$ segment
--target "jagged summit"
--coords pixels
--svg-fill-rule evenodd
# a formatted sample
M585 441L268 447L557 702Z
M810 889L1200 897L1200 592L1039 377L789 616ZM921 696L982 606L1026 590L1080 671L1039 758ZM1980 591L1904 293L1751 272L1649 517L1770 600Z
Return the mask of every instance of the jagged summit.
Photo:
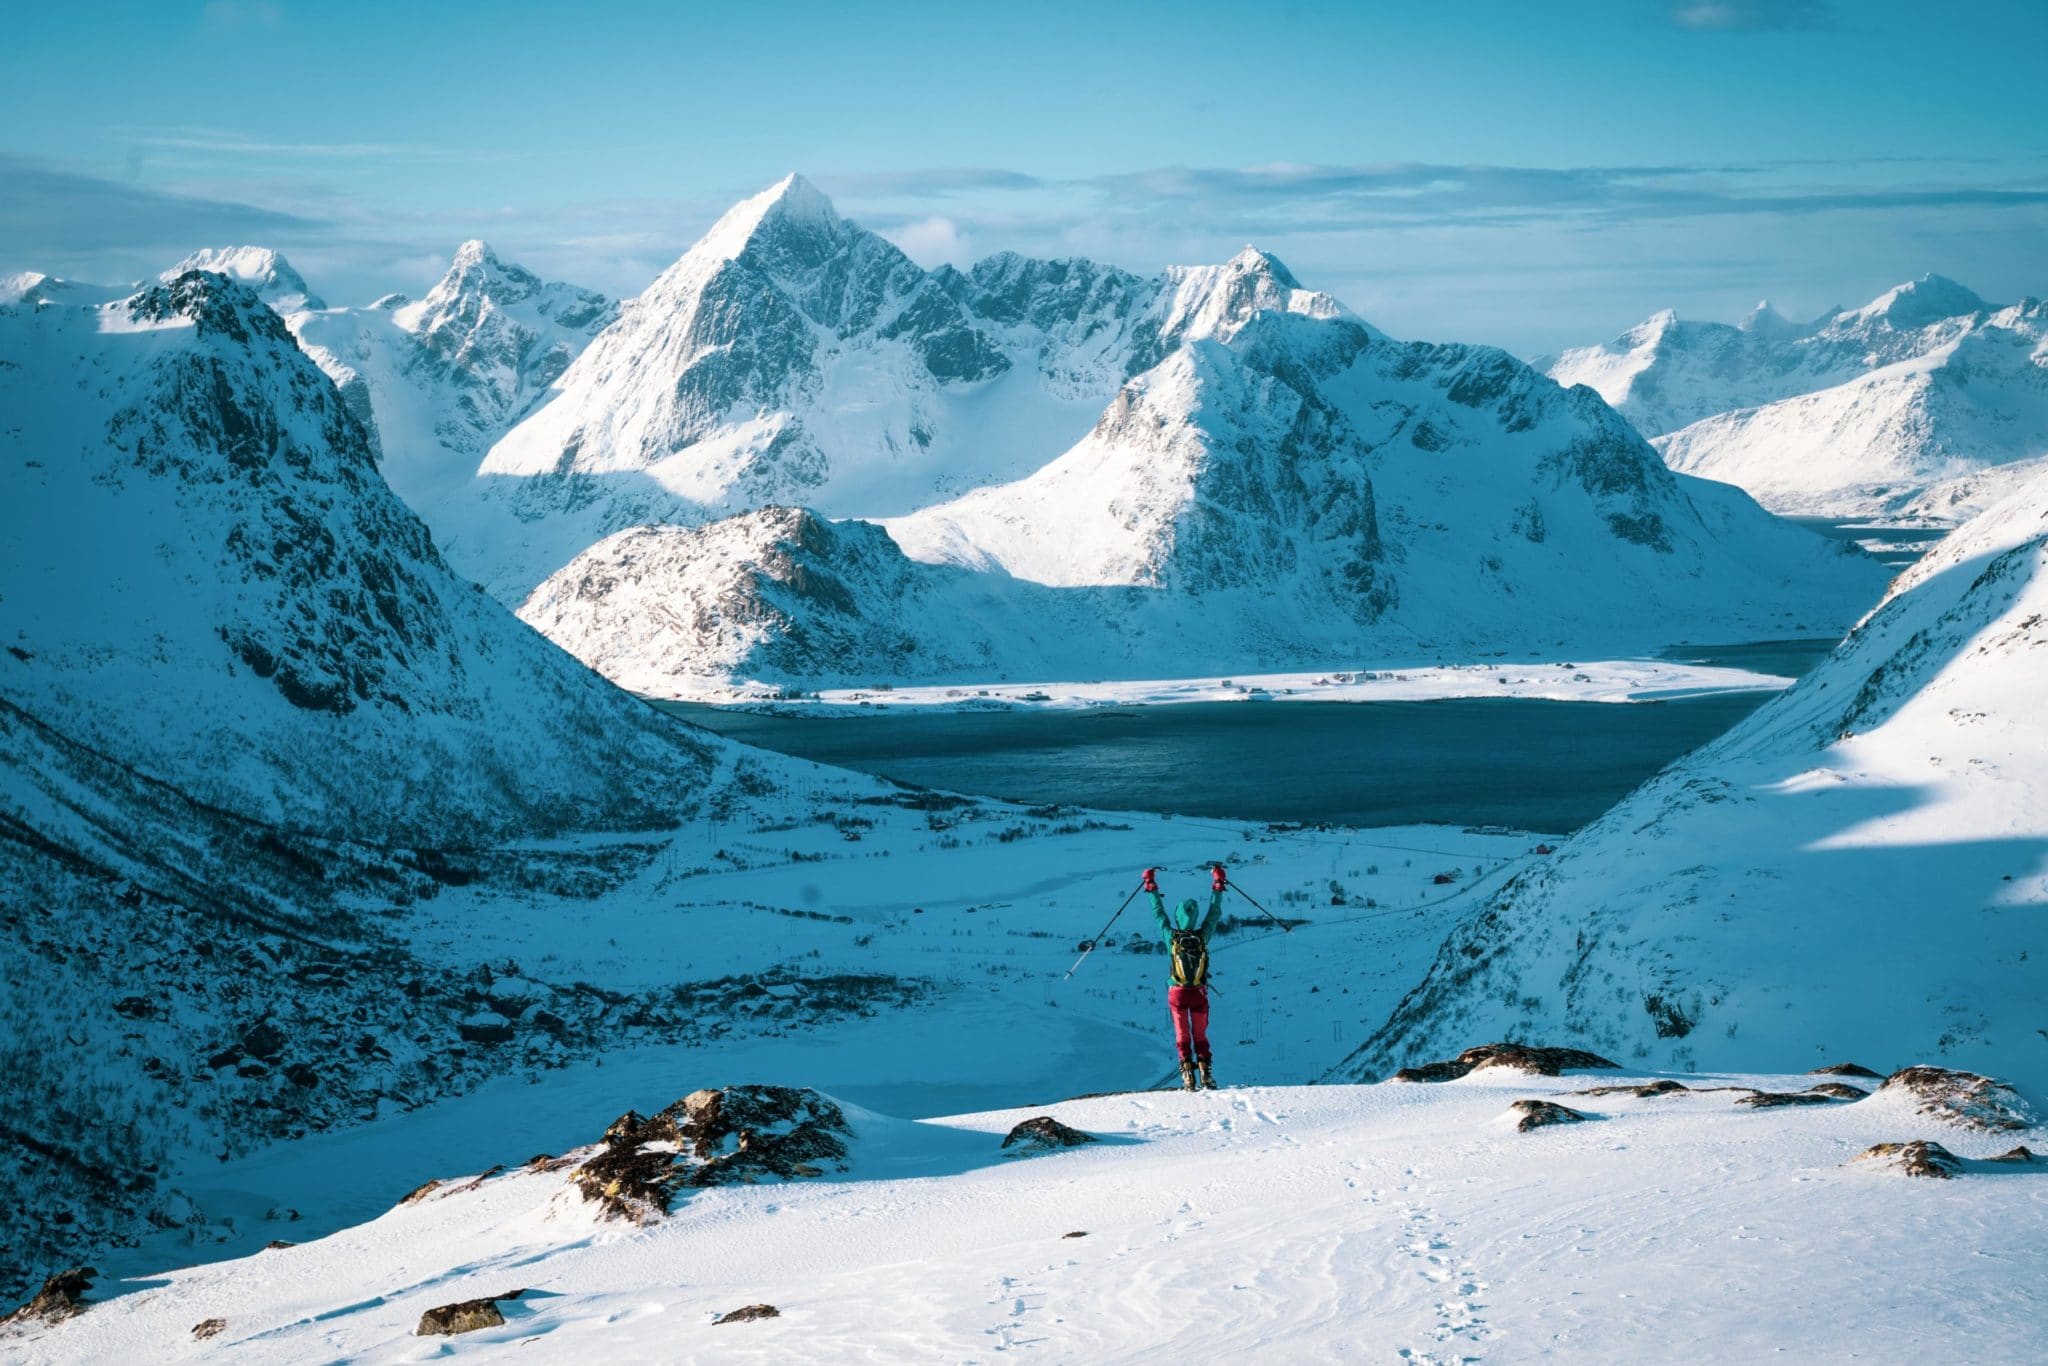
M1788 337L1797 333L1800 327L1780 313L1768 299L1761 299L1737 325L1741 331L1755 335L1773 337Z
M160 278L167 281L192 270L210 271L232 277L250 286L272 307L282 314L326 309L325 301L313 293L307 283L282 255L272 248L245 246L203 249L187 257L161 274Z

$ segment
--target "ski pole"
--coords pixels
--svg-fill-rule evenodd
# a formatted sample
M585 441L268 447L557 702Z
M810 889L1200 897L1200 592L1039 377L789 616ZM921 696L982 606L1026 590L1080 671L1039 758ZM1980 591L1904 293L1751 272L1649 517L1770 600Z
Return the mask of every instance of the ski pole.
M1275 916L1256 900L1246 893L1234 881L1228 883L1229 887L1236 892L1268 919L1279 925L1284 933L1291 933L1292 926Z
M1086 946L1080 956L1062 979L1069 980L1093 950L1136 896L1141 888L1134 888L1099 934L1086 942Z

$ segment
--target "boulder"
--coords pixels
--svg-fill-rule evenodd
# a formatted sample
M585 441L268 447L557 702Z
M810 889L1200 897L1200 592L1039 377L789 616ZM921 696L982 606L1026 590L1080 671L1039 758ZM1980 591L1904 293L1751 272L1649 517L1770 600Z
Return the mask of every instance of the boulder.
M816 1177L829 1166L843 1168L852 1132L837 1104L806 1088L753 1085L699 1090L646 1119L630 1110L605 1130L602 1149L577 1167L570 1180L609 1217L647 1223L664 1215L678 1189Z
M1824 1082L1809 1087L1808 1092L1840 1100L1854 1101L1866 1098L1870 1093L1864 1089L1839 1082Z
M1852 1062L1844 1062L1812 1069L1808 1075L1841 1076L1851 1076L1872 1079L1880 1079L1883 1074Z
M2002 1153L1994 1156L1986 1160L1997 1162L2019 1164L2032 1164L2039 1160L2031 1150L2022 1144Z
M15 1324L31 1322L57 1323L82 1313L89 1307L83 1297L99 1274L93 1267L78 1267L52 1274L33 1297L0 1320L0 1324Z
M1871 1146L1851 1161L1858 1163L1869 1163L1880 1169L1894 1171L1906 1176L1948 1179L1962 1173L1961 1161L1938 1142L1917 1140L1903 1143L1882 1143Z
M1523 1117L1516 1124L1517 1132L1527 1132L1543 1127L1584 1122L1592 1116L1549 1101L1537 1099L1522 1099L1514 1102L1510 1109Z
M779 1317L781 1313L776 1306L764 1303L756 1303L720 1314L713 1321L713 1325L744 1322Z
M1483 1068L1501 1067L1543 1076L1559 1076L1564 1070L1597 1069L1619 1070L1619 1065L1599 1055L1582 1050L1508 1043L1496 1043L1469 1048L1452 1060L1400 1069L1393 1080L1414 1082L1444 1082L1458 1079Z
M1963 1128L1982 1131L2006 1131L2033 1128L2038 1122L2030 1108L2008 1084L1974 1073L1924 1065L1905 1068L1888 1077L1878 1091L1879 1096L1895 1096L1910 1100L1917 1112Z
M1673 1079L1666 1078L1639 1085L1617 1085L1601 1086L1575 1091L1569 1094L1588 1096L1600 1096L1624 1094L1640 1098L1652 1098L1658 1096L1687 1092L1689 1088Z
M195 1325L191 1331L193 1339L203 1341L216 1336L225 1330L227 1324L224 1318L215 1317L206 1319Z
M1022 1121L1011 1129L1000 1146L1006 1151L1016 1146L1019 1155L1028 1155L1051 1150L1075 1147L1097 1141L1095 1136L1067 1126L1048 1114Z
M415 1331L416 1336L455 1335L503 1325L505 1321L498 1302L516 1300L525 1293L523 1288L502 1294L452 1303L427 1310L422 1316Z

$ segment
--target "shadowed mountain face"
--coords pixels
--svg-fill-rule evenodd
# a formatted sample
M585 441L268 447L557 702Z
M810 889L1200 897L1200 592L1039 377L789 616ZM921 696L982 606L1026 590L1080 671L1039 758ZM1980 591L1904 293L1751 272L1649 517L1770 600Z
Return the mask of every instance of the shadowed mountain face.
M1848 1044L1890 1060L1948 1058L1963 1066L2035 1075L2048 1060L2039 1003L2048 997L2038 921L2048 897L2048 834L2037 797L2048 771L2048 735L2037 721L2039 662L2048 631L2048 482L2039 480L1967 525L1910 570L1831 658L1735 730L1659 776L1567 843L1544 869L1520 877L1448 938L1431 972L1339 1074L1371 1078L1478 1036L1569 1040L1659 1068L1729 1067L1764 1055L1814 1057ZM1901 961L1914 964L1910 994L1895 991Z

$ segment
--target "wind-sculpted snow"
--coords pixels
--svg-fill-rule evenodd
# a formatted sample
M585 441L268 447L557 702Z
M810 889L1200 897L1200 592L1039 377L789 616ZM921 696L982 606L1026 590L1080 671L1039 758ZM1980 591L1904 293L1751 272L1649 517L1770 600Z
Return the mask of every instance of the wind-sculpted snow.
M1767 1054L1824 1061L1835 1050L1892 1063L1941 1061L2030 1080L2048 1076L2048 943L2041 928L2048 883L2048 732L2039 721L2041 667L2048 658L2048 480L2041 479L1961 528L1910 570L1825 663L1733 731L1652 780L1451 933L1429 974L1340 1073L1374 1077L1478 1035L1566 1040L1659 1068L1724 1067Z
M511 834L672 821L678 776L706 771L707 748L578 667L444 567L423 524L379 480L364 429L273 313L244 285L193 271L106 307L0 312L0 403L17 456L0 469L0 500L7 507L0 688L31 715L233 812L318 829L456 843Z
M1656 444L1674 469L1739 485L1775 512L1820 516L1932 516L1961 521L1997 500L1990 487L1967 485L1968 475L2048 452L2048 360L2043 357L2043 308L2033 299L2000 310L1951 280L1931 275L1894 288L1860 309L1836 309L1807 325L1790 324L1763 303L1740 327L1679 319L1667 309L1607 345L1571 350L1544 364L1559 383L1590 385ZM1954 485L1932 502L1921 499L1944 480Z

